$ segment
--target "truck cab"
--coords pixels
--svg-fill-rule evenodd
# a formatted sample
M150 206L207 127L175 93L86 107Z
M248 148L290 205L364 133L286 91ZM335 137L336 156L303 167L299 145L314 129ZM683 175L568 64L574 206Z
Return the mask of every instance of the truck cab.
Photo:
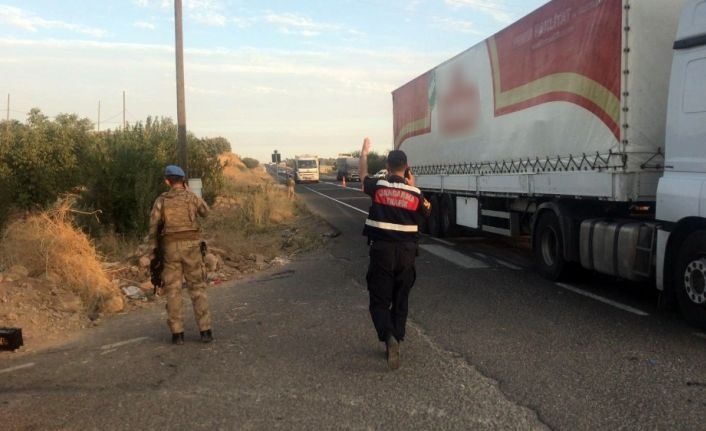
M680 308L686 319L700 326L706 326L706 0L695 0L688 3L683 12L675 42L667 113L664 174L659 181L656 209L656 218L659 225L657 242L656 277L657 286L666 298L676 298Z
M320 179L319 164L318 156L297 156L295 159L295 182L299 183L306 182L313 182L318 183Z

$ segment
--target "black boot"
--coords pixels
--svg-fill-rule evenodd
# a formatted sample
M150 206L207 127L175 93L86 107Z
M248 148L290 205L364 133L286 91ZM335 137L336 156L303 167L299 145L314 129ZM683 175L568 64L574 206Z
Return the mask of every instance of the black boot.
M172 334L172 343L176 345L183 345L184 343L184 332L179 332L181 333L176 333Z
M387 357L388 367L392 370L397 370L400 366L400 348L399 343L394 336L389 336L386 342Z
M204 343L209 343L213 341L212 331L210 329L208 330L202 331L200 332L201 336L201 341Z

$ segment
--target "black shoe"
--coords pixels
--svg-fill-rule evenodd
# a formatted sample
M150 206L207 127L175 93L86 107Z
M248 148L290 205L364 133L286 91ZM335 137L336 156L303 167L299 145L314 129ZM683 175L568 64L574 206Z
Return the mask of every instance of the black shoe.
M397 370L400 366L400 348L399 343L394 336L389 336L386 342L387 357L388 367L392 370Z
M181 333L176 333L172 334L172 343L176 345L183 345L184 343L184 332L179 332Z
M209 343L213 341L212 331L210 329L208 330L202 331L200 332L201 336L201 341L204 343Z

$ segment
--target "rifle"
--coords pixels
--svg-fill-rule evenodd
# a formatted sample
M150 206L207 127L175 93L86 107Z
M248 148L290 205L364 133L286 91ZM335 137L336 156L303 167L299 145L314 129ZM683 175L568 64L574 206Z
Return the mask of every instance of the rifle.
M206 242L205 241L201 241L199 245L200 250L202 257L203 260L205 261L206 254L208 253L208 247Z
M154 287L153 295L154 293L156 295L158 290L164 288L164 282L162 278L162 273L164 266L164 262L163 241L162 237L164 226L164 222L160 221L157 230L157 246L153 251L154 258L150 262L150 268L151 282Z

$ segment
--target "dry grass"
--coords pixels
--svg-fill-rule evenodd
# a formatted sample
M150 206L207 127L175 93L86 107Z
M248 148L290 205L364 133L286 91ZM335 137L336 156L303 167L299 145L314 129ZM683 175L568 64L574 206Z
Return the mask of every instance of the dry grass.
M219 210L228 210L227 218L236 223L239 230L245 230L251 232L260 230L269 226L280 224L294 219L297 214L297 203L287 197L286 189L277 183L261 168L247 169L237 156L230 154L221 156L221 161L225 166L224 173L225 183L222 195L217 200L214 209Z
M299 251L310 248L313 236L305 233L315 223L304 205L296 199L289 199L285 187L276 183L272 177L261 168L247 169L234 154L221 156L221 161L227 163L225 171L225 186L222 194L214 205L212 214L204 225L204 230L212 243L234 255L247 256L251 254L261 254L268 258Z
M36 277L45 274L56 274L62 287L67 288L79 295L87 310L100 309L105 302L112 297L120 294L102 268L99 257L90 239L72 224L69 218L72 202L68 199L59 203L53 210L31 215L15 221L8 226L0 244L0 261L4 266L21 265L27 268L32 276Z
M104 234L99 237L94 239L95 246L97 250L104 259L110 262L115 262L126 261L133 256L140 243L138 239L132 237L128 237L110 232Z

